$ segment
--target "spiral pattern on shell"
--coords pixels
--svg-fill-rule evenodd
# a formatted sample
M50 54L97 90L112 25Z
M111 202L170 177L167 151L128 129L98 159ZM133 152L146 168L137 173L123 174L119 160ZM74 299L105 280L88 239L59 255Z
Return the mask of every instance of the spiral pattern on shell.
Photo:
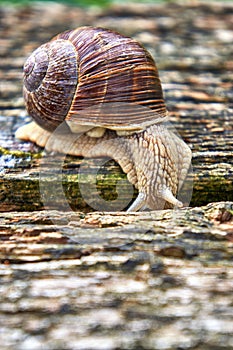
M160 81L155 63L151 56L137 41L106 29L90 27L82 27L75 30L72 30L59 34L49 42L40 47L29 57L24 66L24 96L28 112L40 126L51 131L55 129L59 124L66 120L73 121L81 125L105 126L114 129L121 127L126 129L133 125L141 125L146 126L156 123L157 119L163 119L167 114Z

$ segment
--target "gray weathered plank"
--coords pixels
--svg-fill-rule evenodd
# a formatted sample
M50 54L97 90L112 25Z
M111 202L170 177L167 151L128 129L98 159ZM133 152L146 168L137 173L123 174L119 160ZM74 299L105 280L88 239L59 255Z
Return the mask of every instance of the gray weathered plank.
M83 213L48 211L0 213L0 255L2 263L0 267L1 291L0 311L1 329L1 348L5 350L12 349L94 349L152 349L197 348L202 350L213 349L232 349L232 268L233 202L211 204L205 207L130 214L122 213Z

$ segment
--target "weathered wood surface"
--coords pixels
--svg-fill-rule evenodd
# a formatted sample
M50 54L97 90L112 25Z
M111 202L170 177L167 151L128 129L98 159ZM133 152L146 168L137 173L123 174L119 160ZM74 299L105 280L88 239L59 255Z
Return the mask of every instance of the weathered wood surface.
M53 211L23 212L0 213L1 232L0 255L2 263L0 267L1 289L0 314L1 330L1 349L108 349L233 349L232 329L233 325L232 308L233 270L232 266L233 218L233 202L224 202L197 208L131 214L121 213L105 214L96 212L87 214L70 212L64 213Z
M231 46L232 4L194 2L194 5L184 4L117 6L99 11L75 9L51 4L16 9L8 7L0 9L1 49L0 74L0 152L0 274L0 341L2 350L66 350L168 349L233 350L232 323L232 244L233 240L232 141L232 65ZM59 157L41 158L41 150L30 143L20 142L14 138L15 129L28 119L24 108L21 89L21 67L28 53L61 30L86 24L106 26L133 36L143 42L156 58L172 123L193 150L194 188L192 205L215 202L206 206L154 212L144 212L136 214L89 212L85 202L77 198L76 175L80 159L67 159L64 168L66 187L69 191L70 203L75 210L67 212L51 210L41 211L43 202L38 184L41 161L44 169L53 169ZM124 176L116 164L110 162L110 173L106 175L105 191Z
M20 142L14 139L14 130L27 121L22 96L22 75L21 70L26 56L34 49L60 31L83 25L97 25L116 29L141 41L150 51L155 58L159 69L172 124L190 146L193 152L194 189L191 205L202 205L212 201L233 200L233 163L232 159L233 145L232 80L232 63L231 44L233 39L231 30L232 22L232 3L198 3L192 4L147 5L117 6L97 12L78 9L66 8L61 5L36 6L17 9L7 7L1 8L1 60L0 65L1 93L0 105L1 115L0 138L1 168L0 187L1 211L16 210L32 210L43 208L38 187L39 164L38 155L39 150L31 144ZM71 205L80 209L89 210L79 193L76 176L66 176L64 180L69 196ZM122 172L116 164L112 163L110 174L106 174L106 182L100 184L106 192L114 176L116 181L122 178ZM74 160L66 175L78 173L79 162ZM74 162L78 166L75 170Z

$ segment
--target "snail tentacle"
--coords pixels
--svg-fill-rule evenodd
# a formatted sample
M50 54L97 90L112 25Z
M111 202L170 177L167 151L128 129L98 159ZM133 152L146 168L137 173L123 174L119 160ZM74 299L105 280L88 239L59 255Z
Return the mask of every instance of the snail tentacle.
M132 212L136 211L134 212L141 210L146 204L146 198L144 193L140 192L139 193L136 199L135 200L130 206L127 210L127 212Z

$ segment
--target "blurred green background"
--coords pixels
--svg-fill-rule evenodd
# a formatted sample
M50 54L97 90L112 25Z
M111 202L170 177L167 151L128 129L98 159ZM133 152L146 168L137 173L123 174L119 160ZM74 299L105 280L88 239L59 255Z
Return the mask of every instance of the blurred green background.
M69 5L74 5L83 7L92 6L104 7L109 5L113 3L124 3L128 2L143 3L153 3L172 2L176 2L176 0L57 0L59 1L51 0L0 0L0 5L8 4L23 5L27 4L27 5L34 2L52 2L63 3ZM193 0L184 0L181 2L188 2L192 4ZM218 0L218 2L224 1L227 2L233 1L231 0ZM210 2L213 0L207 0L204 2Z
M63 3L69 5L74 5L87 7L85 6L97 6L101 7L109 5L113 3L124 3L128 1L126 0L60 0L56 1L46 0L39 0L39 2L48 2L48 1L52 2ZM9 3L12 4L21 5L29 4L34 2L38 2L38 0L0 0L0 5ZM127 2L144 3L154 3L174 1L175 0L130 0Z

